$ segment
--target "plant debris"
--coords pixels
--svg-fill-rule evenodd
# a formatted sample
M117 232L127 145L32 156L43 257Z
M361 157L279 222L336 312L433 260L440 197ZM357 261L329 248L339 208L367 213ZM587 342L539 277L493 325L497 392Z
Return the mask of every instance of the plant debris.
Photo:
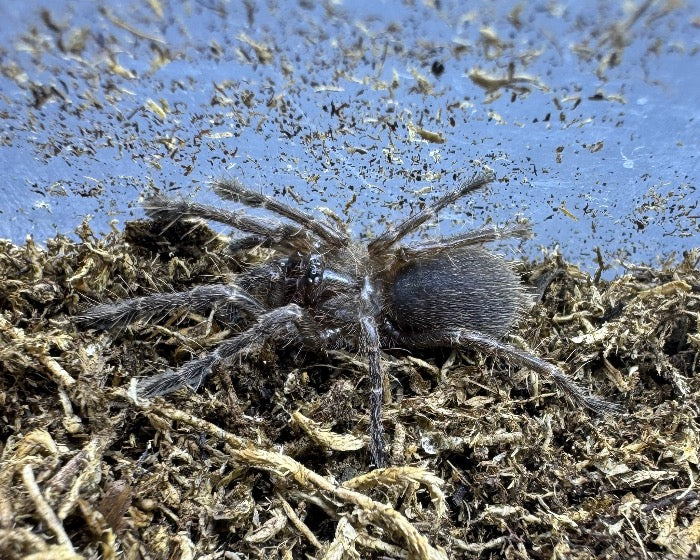
M70 318L92 303L228 280L257 255L235 260L226 250L226 241L201 223L155 233L151 222L135 222L98 240L86 224L78 232L80 243L58 236L41 249L30 238L22 247L0 240L0 431L0 558L402 558L441 559L467 556L525 558L686 557L700 553L698 477L698 358L700 354L700 252L688 252L681 263L660 268L638 267L607 283L554 256L518 267L525 282L540 289L541 298L511 338L566 369L595 392L621 404L626 411L618 417L590 417L541 384L531 371L513 369L507 362L471 352L447 351L408 355L400 349L385 355L386 382L384 425L390 440L391 467L370 472L366 437L369 400L365 364L350 353L306 354L270 345L223 368L195 393L186 389L152 401L138 400L130 392L130 381L184 361L231 335L208 317L187 313L115 332L77 332Z

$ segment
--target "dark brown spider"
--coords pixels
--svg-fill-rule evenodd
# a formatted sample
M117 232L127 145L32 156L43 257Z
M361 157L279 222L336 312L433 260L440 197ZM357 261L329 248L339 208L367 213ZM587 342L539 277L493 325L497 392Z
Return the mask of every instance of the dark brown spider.
M382 420L383 377L379 358L381 348L472 347L491 354L500 354L551 379L561 391L577 403L595 412L614 412L615 405L591 395L553 365L521 349L500 340L530 303L519 279L504 259L484 249L484 244L501 238L528 235L529 228L520 224L478 229L460 235L407 245L398 243L445 207L495 179L490 169L440 198L436 202L366 244L357 243L331 221L316 218L271 198L243 188L237 181L218 181L213 188L221 198L268 210L286 219L282 221L155 195L147 199L144 206L150 218L171 221L197 217L229 225L248 235L234 243L236 249L263 245L272 249L274 257L238 275L234 283L203 285L189 291L151 295L93 307L78 318L79 326L108 329L162 316L182 306L198 312L210 312L222 323L235 326L239 333L209 352L174 369L137 382L138 395L148 397L166 394L184 386L196 389L221 362L270 340L298 343L311 350L347 347L359 350L368 362L370 383L370 450L375 467L386 466Z

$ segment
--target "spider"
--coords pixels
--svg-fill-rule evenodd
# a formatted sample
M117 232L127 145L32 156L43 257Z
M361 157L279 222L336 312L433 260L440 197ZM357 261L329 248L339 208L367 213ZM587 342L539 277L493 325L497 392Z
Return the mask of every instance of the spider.
M501 340L528 306L529 298L517 275L503 258L485 249L484 244L504 238L528 236L529 226L517 223L496 227L485 227L453 236L409 244L399 242L447 206L494 180L493 172L487 169L436 200L430 205L365 244L355 241L332 221L306 214L273 198L247 189L234 179L214 182L214 190L222 199L269 211L279 218L255 216L243 210L232 211L156 194L145 199L144 208L151 218L166 221L199 218L223 223L247 234L231 244L234 251L262 245L271 249L271 258L237 275L233 283L202 285L188 291L151 295L93 306L76 319L83 328L109 329L163 316L179 308L212 313L217 321L235 327L237 334L210 351L174 369L137 381L137 395L147 397L165 395L186 385L196 390L218 365L240 353L258 348L266 341L296 342L313 351L342 348L358 350L367 362L370 385L370 455L376 468L387 466L382 419L383 380L380 350L399 346L410 349L446 347L475 348L489 354L499 354L552 380L557 388L576 403L596 413L611 413L617 406L588 393L553 364Z

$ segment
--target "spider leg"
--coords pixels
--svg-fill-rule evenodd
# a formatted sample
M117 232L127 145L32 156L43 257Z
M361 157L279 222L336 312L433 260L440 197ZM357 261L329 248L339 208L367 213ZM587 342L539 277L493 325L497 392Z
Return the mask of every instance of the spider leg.
M220 320L229 324L236 323L242 314L256 316L265 311L259 302L242 290L229 284L211 284L197 287L189 291L157 294L129 299L122 301L94 306L75 318L79 327L83 328L108 329L126 326L138 320L148 320L157 316L164 316L169 312L178 308L187 308L199 313L214 308L216 317Z
M397 248L398 255L404 260L413 260L432 256L446 251L450 251L464 247L483 244L501 239L517 237L525 238L529 236L531 232L530 224L524 223L512 223L499 227L485 227L462 234L456 235L441 239L408 246L401 246Z
M400 334L397 340L403 344L426 348L435 347L475 347L484 352L493 355L505 355L520 365L528 368L552 380L556 387L578 405L582 406L595 413L604 415L617 414L621 412L619 405L590 394L586 390L555 366L532 354L514 346L482 333L465 329L452 329L413 334ZM397 339L395 330L393 334Z
M311 249L311 242L307 231L297 225L279 222L268 218L252 216L240 210L234 211L202 204L182 199L167 197L159 193L148 195L144 202L143 207L147 215L153 219L171 223L179 220L197 218L218 222L253 235L243 243L249 245L252 239L256 240L256 245L262 242L273 246L298 248L305 252Z
M384 446L384 435L382 422L383 386L383 376L380 364L380 341L376 323L373 317L365 316L360 319L361 330L360 343L360 350L367 358L369 369L369 377L371 389L370 396L370 451L375 468L384 468L387 464Z
M335 247L346 246L349 242L349 236L333 225L296 209L273 198L245 188L238 180L222 180L214 183L214 190L221 198L245 204L252 207L264 208L293 221L316 234L320 238Z
M221 362L231 358L240 353L255 349L268 340L273 339L289 339L297 328L305 319L305 312L297 304L290 304L263 314L250 328L231 339L224 341L213 351L200 358L193 359L174 370L169 370L146 379L139 380L136 387L137 394L142 397L152 397L165 395L186 386L196 390Z
M246 251L260 247L271 247L273 239L259 235L249 235L249 236L233 238L228 245L229 252L233 254Z
M424 223L435 216L442 209L469 193L479 189L494 180L495 176L492 170L488 170L465 182L456 189L447 193L422 211L412 216L376 238L368 244L369 255L377 255L383 253L402 238L414 231Z

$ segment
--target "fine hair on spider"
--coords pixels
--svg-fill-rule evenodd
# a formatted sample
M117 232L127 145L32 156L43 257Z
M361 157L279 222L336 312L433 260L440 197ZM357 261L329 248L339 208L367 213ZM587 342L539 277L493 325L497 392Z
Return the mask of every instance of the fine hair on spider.
M315 217L270 197L245 188L236 179L214 182L214 190L222 199L236 202L245 207L262 209L277 217L253 215L244 209L231 210L153 194L144 201L145 212L152 218L166 222L197 218L223 223L245 234L231 243L234 250L263 246L272 250L270 258L239 273L232 283L202 285L188 291L150 295L94 306L76 318L82 328L110 329L162 317L180 308L210 314L237 334L219 344L215 349L174 369L137 381L136 390L140 397L162 396L185 386L196 390L218 365L244 352L255 350L268 341L296 344L313 351L348 348L359 352L368 364L370 389L369 402L370 454L375 468L387 466L382 418L383 379L380 350L400 346L407 349L432 348L473 348L488 354L505 356L512 362L543 375L576 404L596 413L614 413L618 406L589 393L553 364L502 340L530 303L526 290L506 260L485 248L485 244L499 239L529 236L529 226L518 223L497 227L484 227L465 233L408 244L400 242L448 205L494 181L494 173L488 168L367 243L360 243L326 217Z

